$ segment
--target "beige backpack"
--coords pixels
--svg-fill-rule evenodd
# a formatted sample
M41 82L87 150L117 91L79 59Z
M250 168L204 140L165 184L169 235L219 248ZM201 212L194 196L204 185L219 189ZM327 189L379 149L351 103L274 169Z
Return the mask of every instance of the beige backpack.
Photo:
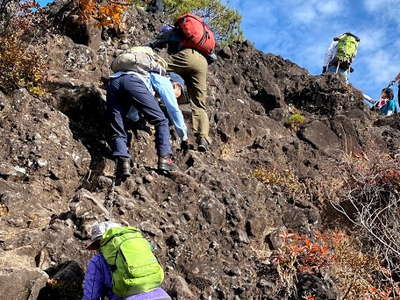
M141 73L152 71L162 74L166 74L167 62L154 52L152 48L145 46L138 46L131 48L126 52L119 55L112 61L111 68L114 73L119 72L133 71Z

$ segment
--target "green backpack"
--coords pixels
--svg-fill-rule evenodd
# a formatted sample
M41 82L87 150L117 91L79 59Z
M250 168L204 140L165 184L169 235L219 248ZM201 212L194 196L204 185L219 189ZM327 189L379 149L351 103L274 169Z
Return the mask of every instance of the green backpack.
M337 53L334 59L335 63L336 62L341 64L342 68L348 68L352 62L357 53L357 49L360 41L359 38L349 33L345 33L338 37L337 49Z
M122 298L146 292L154 289L159 288L164 278L164 272L153 253L150 243L145 239L140 231L134 227L116 227L108 229L102 237L100 245L100 250L112 271L113 293Z

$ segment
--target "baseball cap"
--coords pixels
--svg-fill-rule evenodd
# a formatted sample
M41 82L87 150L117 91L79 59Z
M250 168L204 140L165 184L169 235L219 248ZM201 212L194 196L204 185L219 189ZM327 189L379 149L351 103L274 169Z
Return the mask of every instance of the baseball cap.
M176 73L171 72L169 75L171 82L179 84L179 85L184 93L187 91L186 85L184 80L181 76Z
M109 221L105 221L107 222L102 222L93 224L91 228L91 241L92 241L87 248L89 250L94 250L98 247L96 247L96 242L100 240L106 231L111 228L117 227L121 227L123 225Z

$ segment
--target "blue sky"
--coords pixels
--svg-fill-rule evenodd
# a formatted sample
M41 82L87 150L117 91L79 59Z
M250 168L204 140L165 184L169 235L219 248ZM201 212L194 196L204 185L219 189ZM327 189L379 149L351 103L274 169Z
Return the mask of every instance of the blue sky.
M253 41L257 48L265 52L280 55L309 70L311 74L319 74L322 69L324 54L334 36L349 31L360 37L361 41L356 59L353 64L355 70L350 76L350 81L353 85L372 97L377 98L381 89L400 72L400 0L242 0L224 0L228 5L236 9L243 16L242 25L246 39Z

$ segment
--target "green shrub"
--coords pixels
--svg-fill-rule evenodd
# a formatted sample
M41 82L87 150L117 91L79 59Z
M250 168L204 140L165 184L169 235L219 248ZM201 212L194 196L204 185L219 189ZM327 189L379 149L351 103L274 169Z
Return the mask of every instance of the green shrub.
M293 113L288 119L285 123L285 126L289 127L296 130L298 129L298 127L306 121L306 119L302 114L298 113Z

